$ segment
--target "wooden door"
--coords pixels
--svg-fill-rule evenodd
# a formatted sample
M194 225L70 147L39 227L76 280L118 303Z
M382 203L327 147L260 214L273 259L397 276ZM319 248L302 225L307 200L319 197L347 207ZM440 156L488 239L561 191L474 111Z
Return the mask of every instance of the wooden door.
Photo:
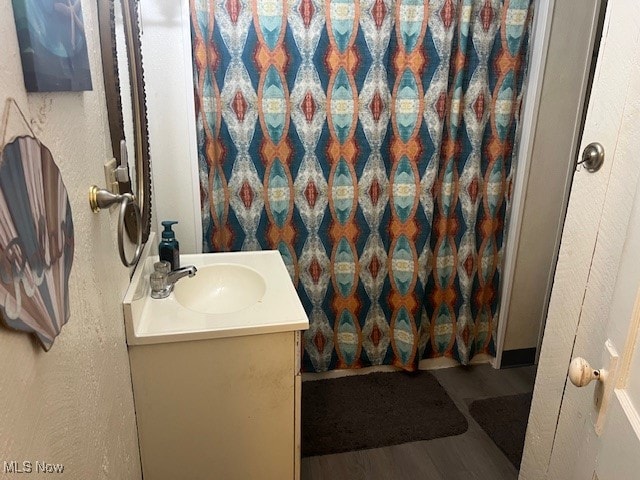
M580 169L574 177L542 350L520 479L640 479L640 417L633 405L640 406L640 359L634 354L640 314L640 305L634 310L640 284L640 196L637 192L640 167L640 4L635 0L611 0L608 5L602 41L580 151L589 143L596 141L604 145L606 156L605 165L595 173ZM580 389L568 380L568 364L572 357L584 357L593 367L610 370L603 381L594 381Z
M640 290L636 289L640 282L640 192L636 196L631 222L624 249L610 313L610 322L607 330L608 342L608 349L613 349L613 355L620 354L610 362L609 376L598 389L602 398L599 415L601 422L596 423L596 449L595 467L596 479L636 479L640 477L640 380L640 349L638 342L638 336L640 324ZM607 353L604 360L608 362L611 355ZM633 310L629 307L633 304Z

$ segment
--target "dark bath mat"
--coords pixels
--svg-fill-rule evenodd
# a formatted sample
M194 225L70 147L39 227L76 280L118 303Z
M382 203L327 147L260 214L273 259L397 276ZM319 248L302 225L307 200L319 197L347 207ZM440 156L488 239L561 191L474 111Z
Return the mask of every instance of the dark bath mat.
M519 469L523 452L525 437L532 397L532 393L521 394L477 400L471 403L468 410L472 416L517 469Z
M427 372L422 371L415 373L396 372L359 375L328 380L308 381L302 384L302 452L305 457L374 448L461 434L468 429L467 420L457 408L444 389L432 375Z

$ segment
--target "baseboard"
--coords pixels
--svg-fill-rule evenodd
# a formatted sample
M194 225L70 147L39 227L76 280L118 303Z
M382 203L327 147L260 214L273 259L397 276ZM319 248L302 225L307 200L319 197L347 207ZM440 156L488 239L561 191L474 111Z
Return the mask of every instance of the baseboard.
M302 378L303 382L310 381L331 379L345 377L349 376L364 375L377 372L387 372L402 371L399 368L388 365L383 365L379 366L373 366L356 369L339 369L322 372L302 372Z
M322 380L358 375L364 375L376 372L385 372L402 371L402 369L388 365L382 365L380 366L373 366L357 369L340 369L324 372L317 373L311 372L302 372L302 378L303 382L307 381ZM434 370L446 368L450 368L460 366L460 363L450 358L440 357L438 358L426 359L420 360L418 368L421 370ZM489 363L493 360L492 356L485 354L477 354L470 362L471 365L475 365Z
M435 358L423 359L419 361L419 370L435 370L439 369L457 367L461 365L459 362L451 358L445 357L439 357ZM495 357L483 353L475 355L469 362L469 365L477 365L491 363Z
M536 352L536 348L525 348L523 349L505 350L502 355L501 366L500 368L508 368L513 367L526 366L535 364Z

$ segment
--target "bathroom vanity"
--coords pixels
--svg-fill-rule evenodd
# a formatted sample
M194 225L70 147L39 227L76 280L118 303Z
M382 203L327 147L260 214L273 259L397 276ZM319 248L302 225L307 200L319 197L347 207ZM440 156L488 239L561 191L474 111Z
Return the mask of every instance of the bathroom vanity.
M308 328L308 320L279 253L275 251L182 255L181 265L194 264L199 270L194 278L180 280L170 296L161 300L151 299L149 293L149 274L157 257L147 254L135 272L124 302L124 308L144 480L207 479L299 479L301 378L300 374L301 330Z

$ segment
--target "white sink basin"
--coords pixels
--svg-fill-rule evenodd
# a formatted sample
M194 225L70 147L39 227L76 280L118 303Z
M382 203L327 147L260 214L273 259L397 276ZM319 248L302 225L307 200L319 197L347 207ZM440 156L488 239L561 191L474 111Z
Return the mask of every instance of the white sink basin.
M308 328L308 319L285 264L278 251L237 252L180 255L182 266L193 265L198 269L194 278L182 278L175 284L173 292L164 299L151 299L149 278L158 257L151 253L156 243L155 236L150 236L123 302L128 345L155 344L303 330Z
M210 314L223 314L237 312L255 304L263 298L266 291L266 283L263 277L255 270L244 265L228 263L211 265L199 268L195 277L181 279L175 284L174 291L176 301L190 310Z

